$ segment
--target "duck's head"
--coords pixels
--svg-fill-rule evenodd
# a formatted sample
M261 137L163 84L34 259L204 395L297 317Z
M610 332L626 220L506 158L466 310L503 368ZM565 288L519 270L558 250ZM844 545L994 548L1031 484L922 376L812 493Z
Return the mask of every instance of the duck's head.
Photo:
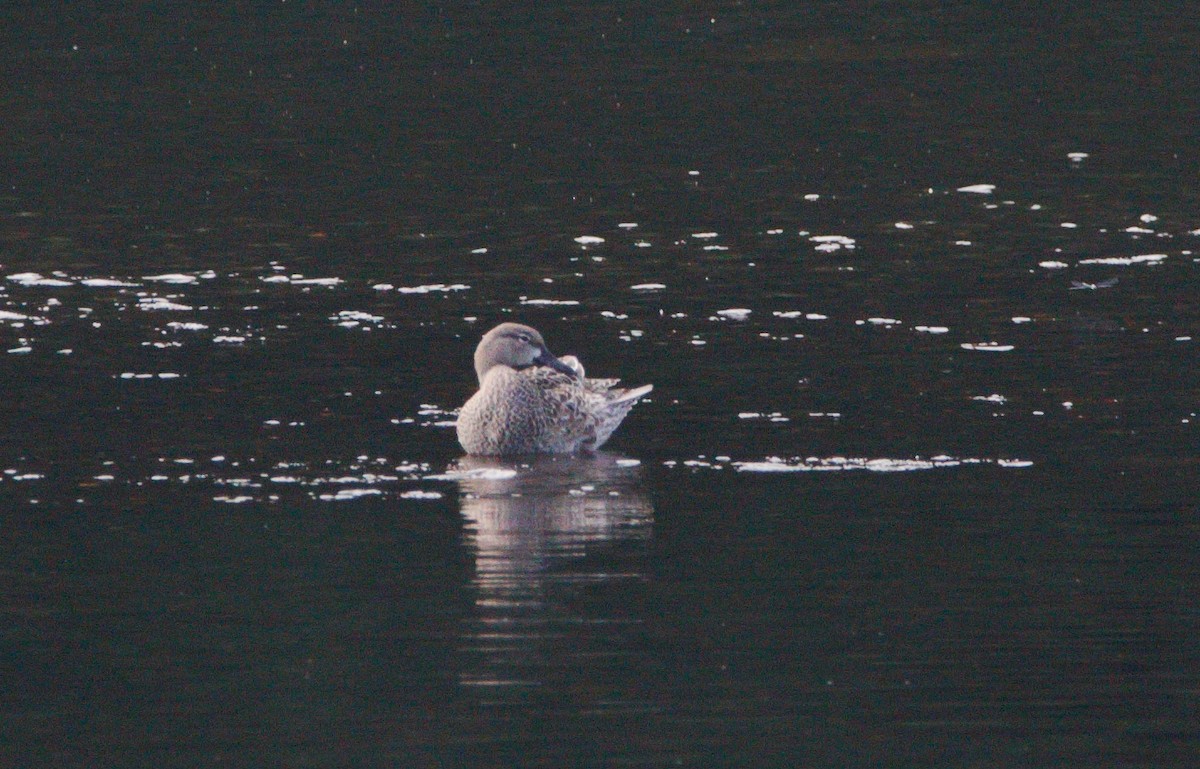
M518 370L540 365L552 368L571 377L578 377L578 372L550 353L540 333L531 327L515 323L502 323L486 333L477 347L474 356L474 364L480 384L489 370L498 365Z

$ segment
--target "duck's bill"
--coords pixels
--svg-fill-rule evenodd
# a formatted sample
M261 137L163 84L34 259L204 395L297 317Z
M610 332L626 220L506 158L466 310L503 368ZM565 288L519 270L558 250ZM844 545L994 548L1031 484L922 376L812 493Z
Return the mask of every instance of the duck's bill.
M557 358L546 350L543 350L539 356L534 361L539 365L546 366L574 378L578 378L578 372L567 364Z

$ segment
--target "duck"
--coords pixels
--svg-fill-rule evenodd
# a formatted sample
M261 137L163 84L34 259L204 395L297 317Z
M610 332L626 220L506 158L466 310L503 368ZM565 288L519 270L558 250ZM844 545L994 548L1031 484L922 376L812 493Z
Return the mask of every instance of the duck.
M620 380L588 378L580 361L574 356L557 357L550 352L540 332L525 324L505 322L484 334L473 355L479 388L460 409L456 426L458 441L470 455L493 456L536 454L569 454L595 451L607 441L637 401L653 390L653 384L630 388L616 387Z

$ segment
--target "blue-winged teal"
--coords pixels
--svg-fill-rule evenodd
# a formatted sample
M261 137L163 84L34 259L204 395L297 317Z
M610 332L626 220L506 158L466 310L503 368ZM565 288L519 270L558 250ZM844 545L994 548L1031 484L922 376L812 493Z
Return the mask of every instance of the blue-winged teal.
M548 350L539 332L528 326L506 322L486 333L475 351L474 362L480 389L463 405L457 421L458 440L468 453L480 455L505 455L591 451L601 447L636 402L652 390L652 384L629 389L615 387L619 379L586 379L582 365L573 356L555 357Z

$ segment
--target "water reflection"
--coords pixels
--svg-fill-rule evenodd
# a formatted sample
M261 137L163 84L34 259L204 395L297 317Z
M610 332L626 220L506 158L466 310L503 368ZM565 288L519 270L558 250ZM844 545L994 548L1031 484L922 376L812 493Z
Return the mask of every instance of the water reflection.
M587 628L611 625L615 620L571 607L584 586L600 589L641 577L641 552L651 533L653 507L640 486L639 462L604 453L587 456L543 457L518 462L472 457L463 458L450 470L460 485L462 514L467 523L466 542L475 550L475 611L462 632L467 659L460 679L463 685L497 687L496 692L543 684L562 673L579 644L588 645Z

